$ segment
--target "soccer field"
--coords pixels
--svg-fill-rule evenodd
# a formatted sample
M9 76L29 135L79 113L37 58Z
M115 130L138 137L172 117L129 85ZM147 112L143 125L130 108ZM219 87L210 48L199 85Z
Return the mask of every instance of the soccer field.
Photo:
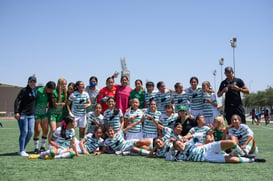
M19 130L16 120L1 120L5 128L0 128L0 181L17 180L61 180L65 181L70 180L145 180L231 180L273 180L273 175L272 171L273 167L272 157L273 147L273 124L266 126L249 126L254 132L254 136L259 149L259 153L257 157L261 157L267 159L266 163L225 164L204 163L196 162L169 162L162 159L149 159L145 157L135 156L99 155L101 156L86 155L69 159L48 160L32 159L17 156L18 146L18 140ZM33 151L33 140L28 145L28 152Z

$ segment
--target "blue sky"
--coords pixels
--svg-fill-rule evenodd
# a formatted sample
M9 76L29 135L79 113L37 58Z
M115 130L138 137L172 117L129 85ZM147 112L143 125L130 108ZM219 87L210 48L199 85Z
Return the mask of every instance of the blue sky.
M135 79L141 79L144 83L148 80L156 82L164 81L168 88L172 88L176 82L181 82L185 87L189 87L189 80L191 76L197 76L200 82L207 80L215 87L212 71L217 70L216 81L217 90L221 80L221 69L218 61L222 56L225 60L224 66L233 66L233 53L229 40L237 36L238 42L235 51L236 76L242 78L252 92L265 89L269 86L273 86L272 76L273 40L273 0L231 0L227 1L211 0L194 0L190 1L182 0L140 0L136 1L120 0L113 1L83 0L79 1L63 0L32 1L28 0L0 0L0 59L1 63L0 74L0 83L6 83L14 85L25 86L28 77L35 73L39 83L44 84L50 80L57 81L58 78L63 77L70 81L82 80L87 84L90 76L95 75L99 80L99 88L104 87L106 78L121 69L120 59L123 55L126 59L127 66L131 73L131 87L134 87ZM119 83L119 78L115 81Z

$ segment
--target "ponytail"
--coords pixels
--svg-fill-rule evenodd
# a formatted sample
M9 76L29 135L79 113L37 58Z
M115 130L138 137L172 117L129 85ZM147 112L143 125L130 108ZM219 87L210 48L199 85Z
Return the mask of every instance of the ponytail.
M66 116L62 122L61 133L61 137L65 139L69 139L70 138L66 136L66 128L69 123L73 123L74 119L74 117L68 115L67 118Z

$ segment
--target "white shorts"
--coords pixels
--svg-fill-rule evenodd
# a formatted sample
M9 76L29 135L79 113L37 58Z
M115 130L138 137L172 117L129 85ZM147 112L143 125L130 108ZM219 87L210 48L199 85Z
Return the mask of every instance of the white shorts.
M157 133L151 134L143 133L143 138L153 138L151 139L158 137L158 134Z
M127 140L126 143L127 141L127 146L126 144L125 148L124 148L119 151L123 152L127 151L131 151L134 145L134 142L137 140Z
M76 127L83 128L85 128L87 123L85 114L84 116L75 116Z
M220 153L222 152L221 147L221 142L219 141L211 143L210 143L203 146L204 147L207 149L207 153L206 153L204 161L208 162L221 163L225 163L225 158L224 154Z
M61 147L57 149L57 155L63 153L63 152L68 150L70 148L63 147ZM48 149L50 149L55 146L50 145L49 144Z
M143 133L142 132L138 133L128 133L127 131L126 136L126 140L134 140L132 139L138 140L143 139Z

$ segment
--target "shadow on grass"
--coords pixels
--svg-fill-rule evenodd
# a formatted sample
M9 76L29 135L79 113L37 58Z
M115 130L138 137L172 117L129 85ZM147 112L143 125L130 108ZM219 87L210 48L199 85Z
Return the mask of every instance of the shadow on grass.
M0 154L0 157L5 156L18 156L18 153L17 152L14 152L10 153L4 153Z
M14 152L10 153L0 153L0 157L11 156L19 156L17 152ZM28 154L34 154L34 152L28 152Z

